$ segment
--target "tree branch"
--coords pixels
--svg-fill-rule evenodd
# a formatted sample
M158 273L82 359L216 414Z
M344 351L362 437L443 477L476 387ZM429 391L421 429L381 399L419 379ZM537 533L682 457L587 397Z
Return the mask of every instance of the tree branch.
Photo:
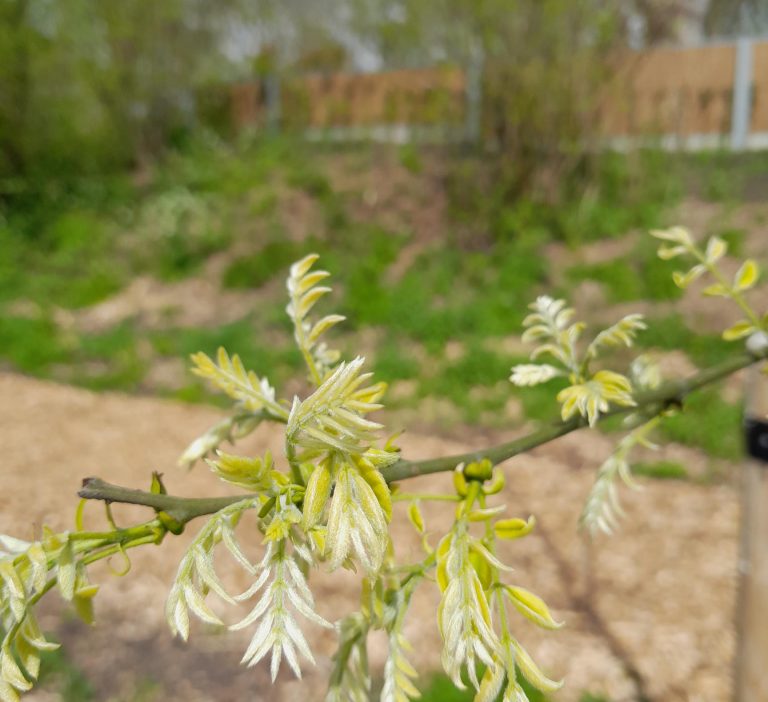
M100 500L110 503L123 503L141 505L166 513L183 525L197 517L217 512L234 503L256 496L247 494L207 498L190 498L152 493L140 490L127 488L111 484L97 477L88 477L83 480L81 489L77 495L83 499Z
M400 460L385 471L385 478L391 482L433 473L453 470L458 464L481 460L487 458L497 464L588 425L584 418L578 417L565 422L556 422L515 440L472 452L419 461ZM765 354L755 355L744 353L706 369L687 379L666 382L655 390L638 394L635 398L637 405L633 407L614 409L602 415L601 419L612 416L652 409L655 405L659 410L671 406L682 406L687 395L698 389L728 376L765 358Z
M440 472L453 470L459 463L476 461L486 458L497 464L585 426L586 422L582 417L563 422L558 422L541 428L527 435L511 441L471 452L418 461L401 460L385 470L384 477L389 482ZM214 513L234 503L256 496L251 494L206 498L189 498L158 494L113 485L95 477L83 479L83 486L78 495L85 499L142 505L168 514L183 525L200 516ZM637 411L655 414L668 407L682 405L689 394L707 385L722 379L765 358L766 352L755 354L742 353L699 372L690 378L666 383L654 390L638 394L635 398L638 405L628 408L617 408L605 414L603 418Z

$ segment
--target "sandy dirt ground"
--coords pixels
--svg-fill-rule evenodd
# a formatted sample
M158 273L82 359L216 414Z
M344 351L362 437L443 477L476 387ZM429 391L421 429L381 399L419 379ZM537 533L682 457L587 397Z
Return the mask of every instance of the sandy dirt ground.
M554 698L559 702L573 702L585 689L618 702L639 699L640 692L655 702L723 702L730 693L738 518L737 494L734 485L699 485L689 482L648 482L643 490L623 497L628 517L620 534L587 547L576 532L576 520L596 467L610 450L610 439L601 434L574 434L507 463L508 483L501 497L513 516L537 515L538 526L532 537L504 545L503 559L515 567L510 579L542 595L566 626L558 632L541 632L520 617L517 635L549 674L567 679L565 688ZM217 409L114 394L98 394L10 374L0 374L0 531L31 539L44 523L57 530L71 527L79 483L84 476L97 475L114 483L147 489L152 469L164 472L169 493L185 495L225 494L228 490L202 467L187 474L174 467L178 454L192 438L221 416ZM89 677L99 700L235 701L243 699L311 702L322 699L335 636L307 625L305 629L317 653L317 668L307 666L304 680L296 681L284 670L273 689L264 664L250 670L237 665L247 637L194 627L190 644L172 641L164 621L163 602L183 550L198 527L194 522L185 534L132 555L132 571L121 579L100 564L93 576L103 585L97 602L97 623L89 628L73 620L55 603L45 605L43 623L66 643L69 659ZM439 668L439 638L435 622L436 586L427 582L417 594L407 633L415 648L414 663L425 673ZM319 573L312 583L321 614L337 618L353 608L358 589L353 577ZM429 457L466 450L469 445L441 438L405 434L400 442L407 457ZM280 428L264 427L238 447L245 454L270 448L281 456ZM402 556L416 553L417 541L400 513L392 528ZM451 520L450 510L444 506L425 510L433 544ZM371 637L371 661L379 671L387 654L381 636ZM410 489L450 487L443 475L411 482ZM118 508L117 519L127 524L147 514L139 508ZM37 702L59 699L56 693L42 688L25 698ZM241 536L255 558L260 539ZM102 513L94 504L88 518L97 526ZM243 577L233 574L232 586L245 585ZM688 460L706 460L691 451Z

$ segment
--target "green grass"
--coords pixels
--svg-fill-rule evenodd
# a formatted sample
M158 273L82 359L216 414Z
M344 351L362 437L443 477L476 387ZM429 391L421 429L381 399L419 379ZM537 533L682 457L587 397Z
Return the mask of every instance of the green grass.
M38 683L39 687L51 693L55 693L58 702L92 702L97 699L97 692L84 672L67 656L65 647L61 647L53 651L45 651L41 653L41 667ZM144 702L156 699L161 688L156 682L138 677L132 684L132 690L128 694L117 697L109 697L117 702Z
M731 356L736 348L733 342L724 341L721 336L716 334L699 334L692 331L686 324L681 315L676 313L665 317L654 318L648 319L648 329L642 332L638 337L638 345L642 348L653 348L670 351L679 350L684 351L696 365L703 367L715 364Z
M743 456L743 441L741 423L742 412L740 407L731 404L722 399L720 387L713 387L693 393L686 401L684 411L674 416L665 419L661 426L661 431L668 440L699 447L712 456L726 459L737 460Z
M423 702L471 702L475 697L474 691L470 686L465 690L457 689L448 677L442 673L438 673L428 680L427 685L421 688L422 695L420 699ZM518 679L530 702L547 702L548 698L538 690L529 685L523 676L518 674ZM478 677L483 672L478 670Z
M655 462L640 462L633 465L632 470L635 475L660 480L686 480L690 477L688 471L683 464L673 461L657 461Z
M58 694L61 702L90 702L96 699L96 693L86 676L67 656L64 648L59 648L53 651L42 651L41 656L41 670L38 684L43 688L54 688Z
M33 374L46 374L54 364L67 362L71 360L72 347L50 317L34 319L6 316L0 316L0 353L5 360L20 371Z
M221 282L225 288L236 289L256 289L277 275L283 275L292 262L302 257L305 253L305 248L294 242L284 240L269 242L257 253L241 257L232 262L225 271Z
M597 281L604 287L607 300L612 303L646 300L659 301L679 299L683 293L672 281L672 273L675 268L675 263L658 259L656 255L656 244L648 237L643 237L630 255L597 264L580 264L572 267L566 271L566 279L572 284L585 280Z
M389 383L399 380L418 378L422 371L422 367L418 360L414 358L393 338L387 337L376 349L374 360L374 369L377 378Z
M259 333L259 327L251 315L235 322L210 329L196 328L169 329L150 333L150 339L155 352L161 356L188 359L191 354L201 351L215 358L218 347L223 346L232 354L238 353L246 368L256 372L260 377L266 376L273 385L279 387L288 379L303 373L303 360L300 353L286 338L279 342L265 342ZM190 376L190 383L171 394L178 399L194 402L222 400L221 396L212 392L207 384Z

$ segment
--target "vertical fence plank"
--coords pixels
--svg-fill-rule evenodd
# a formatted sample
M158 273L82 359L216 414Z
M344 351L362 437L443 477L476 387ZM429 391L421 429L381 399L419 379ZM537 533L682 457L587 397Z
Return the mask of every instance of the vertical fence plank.
M740 563L739 611L737 624L739 640L736 667L735 702L768 702L768 676L765 671L768 660L768 467L751 460L743 471L743 515L742 519L743 541Z
M742 473L741 524L741 539L739 559L739 587L737 611L737 651L735 665L734 702L768 702L768 675L765 670L768 659L768 378L756 369L752 369L748 379L745 425L746 443L749 456ZM768 347L768 335L754 335L750 342Z

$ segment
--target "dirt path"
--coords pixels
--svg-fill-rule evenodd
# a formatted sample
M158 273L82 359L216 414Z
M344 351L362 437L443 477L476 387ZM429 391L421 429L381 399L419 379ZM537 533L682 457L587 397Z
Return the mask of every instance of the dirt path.
M584 689L617 701L637 699L634 674L653 701L720 702L728 697L734 637L731 624L735 586L737 515L735 492L730 486L701 486L679 482L654 482L623 500L628 516L622 532L612 540L602 540L593 548L594 574L589 594L584 585L585 548L573 528L596 466L609 450L610 440L599 434L572 435L509 463L509 482L503 497L514 516L536 515L540 526L531 538L505 545L504 559L515 566L514 581L541 594L568 625L560 632L542 634L520 619L518 635L550 674L566 677L567 687L555 698L563 702L577 700ZM44 522L57 530L70 527L80 478L93 474L128 486L147 487L151 470L164 470L169 491L187 495L224 493L226 489L201 468L187 475L174 468L176 457L189 440L220 415L215 409L157 400L89 392L9 374L0 374L0 532L31 538ZM49 605L43 624L64 639L71 661L91 679L98 700L217 700L319 700L330 663L334 637L306 627L318 652L318 666L298 682L283 674L276 689L270 689L264 666L248 670L237 666L244 638L208 634L198 626L188 647L171 640L163 620L164 597L189 534L133 556L133 570L124 578L112 577L105 567L97 575L103 585L97 604L98 622L89 632ZM426 672L439 666L439 641L434 621L435 587L428 583L417 595L414 612L428 612L422 619L412 618L408 630L419 669ZM348 611L356 594L353 580L320 574L314 587L321 612L332 617ZM424 457L462 450L465 446L442 439L405 435L401 442L407 456ZM261 452L269 446L280 456L280 435L265 427L241 446L243 452ZM450 522L450 511L440 507L427 513L428 526L436 535ZM395 540L407 552L417 546L409 527L395 525ZM385 653L380 637L373 638L371 656L374 667L381 666ZM56 694L42 689L26 698L39 701L60 699ZM139 518L142 510L116 509L119 521ZM419 480L423 486L448 485L441 475ZM101 515L95 506L89 514L96 525Z

